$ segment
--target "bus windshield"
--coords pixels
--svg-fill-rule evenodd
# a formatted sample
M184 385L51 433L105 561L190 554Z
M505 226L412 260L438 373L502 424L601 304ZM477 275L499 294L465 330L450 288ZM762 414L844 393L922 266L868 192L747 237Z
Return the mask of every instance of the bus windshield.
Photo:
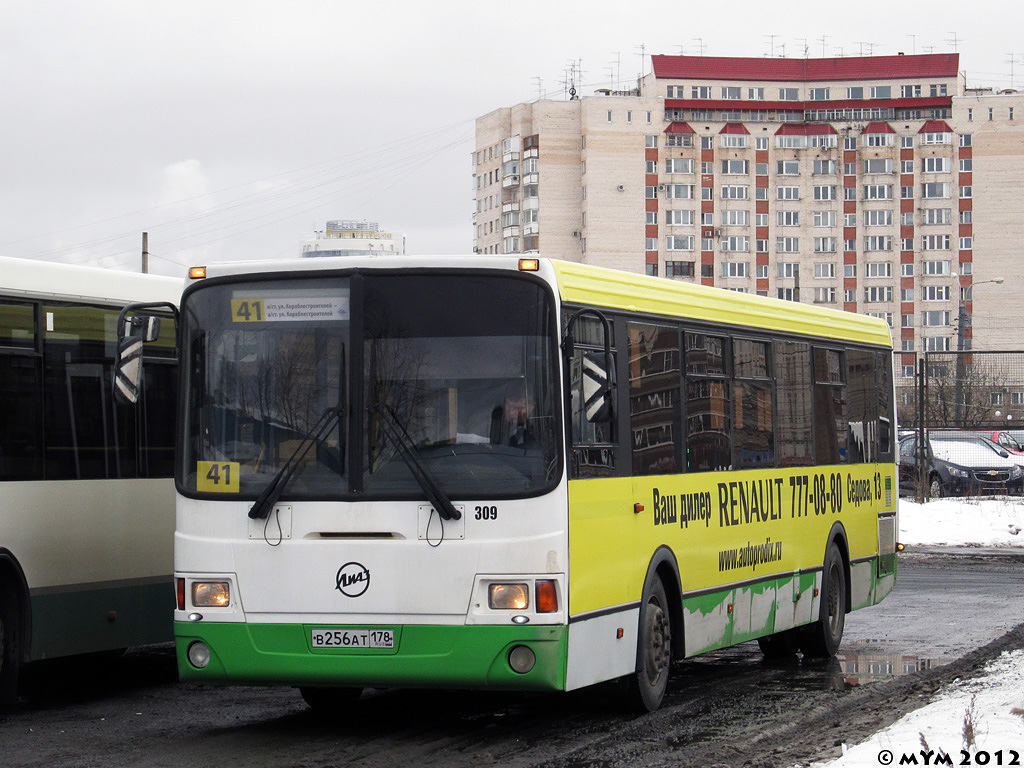
M505 497L535 493L552 486L561 471L560 429L554 313L549 293L539 283L517 276L377 273L354 275L202 284L186 296L182 313L184 352L187 366L184 449L180 484L183 494L232 493L248 499L257 496L289 460L297 463L281 498L309 499L423 497L417 466L450 498ZM318 422L330 408L340 415L325 431Z

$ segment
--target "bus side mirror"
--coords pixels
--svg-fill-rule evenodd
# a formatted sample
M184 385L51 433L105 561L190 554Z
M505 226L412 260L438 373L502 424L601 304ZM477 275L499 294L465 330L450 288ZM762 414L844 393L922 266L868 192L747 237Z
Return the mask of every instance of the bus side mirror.
M142 372L143 342L142 337L134 336L126 336L119 338L117 346L117 356L114 372L114 391L118 400L126 404L135 404L138 400Z
M113 381L115 396L121 403L134 404L139 400L142 372L143 350L145 342L154 342L159 338L161 326L161 318L151 314L139 314L143 310L156 310L169 311L177 321L177 308L172 304L165 302L131 304L125 306L120 312L117 325L118 339Z
M611 420L613 413L614 390L612 380L612 371L607 367L609 360L605 353L593 352L586 352L583 356L582 386L584 399L584 411L586 419L589 423L603 423Z

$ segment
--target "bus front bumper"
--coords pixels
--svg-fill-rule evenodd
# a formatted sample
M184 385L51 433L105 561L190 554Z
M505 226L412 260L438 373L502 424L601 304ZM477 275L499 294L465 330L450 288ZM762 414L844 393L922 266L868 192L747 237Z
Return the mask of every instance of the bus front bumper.
M393 633L393 648L313 648L313 631L351 629L324 625L225 623L210 622L196 623L175 621L176 652L181 681L206 684L305 685L348 687L404 687L552 691L565 690L567 631L565 626L481 626L405 625L379 628Z

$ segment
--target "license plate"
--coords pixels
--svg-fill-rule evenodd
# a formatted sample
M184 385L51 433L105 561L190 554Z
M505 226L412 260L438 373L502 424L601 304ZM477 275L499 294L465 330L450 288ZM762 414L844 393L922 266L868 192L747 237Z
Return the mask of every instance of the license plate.
M393 649L395 642L395 634L393 630L387 629L365 629L361 628L349 629L325 629L313 628L311 632L311 644L313 648L324 649Z

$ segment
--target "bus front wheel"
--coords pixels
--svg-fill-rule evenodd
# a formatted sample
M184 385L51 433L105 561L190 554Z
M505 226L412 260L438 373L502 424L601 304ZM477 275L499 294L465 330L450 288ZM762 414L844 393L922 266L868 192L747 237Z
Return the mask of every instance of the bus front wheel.
M665 590L660 578L655 577L642 602L640 614L636 672L628 678L628 695L630 705L639 711L653 712L660 707L666 690L671 664L671 624L670 609Z
M833 542L828 548L824 564L818 620L805 629L801 647L805 655L822 658L833 657L839 649L845 625L846 603L846 573L844 563L838 546Z

